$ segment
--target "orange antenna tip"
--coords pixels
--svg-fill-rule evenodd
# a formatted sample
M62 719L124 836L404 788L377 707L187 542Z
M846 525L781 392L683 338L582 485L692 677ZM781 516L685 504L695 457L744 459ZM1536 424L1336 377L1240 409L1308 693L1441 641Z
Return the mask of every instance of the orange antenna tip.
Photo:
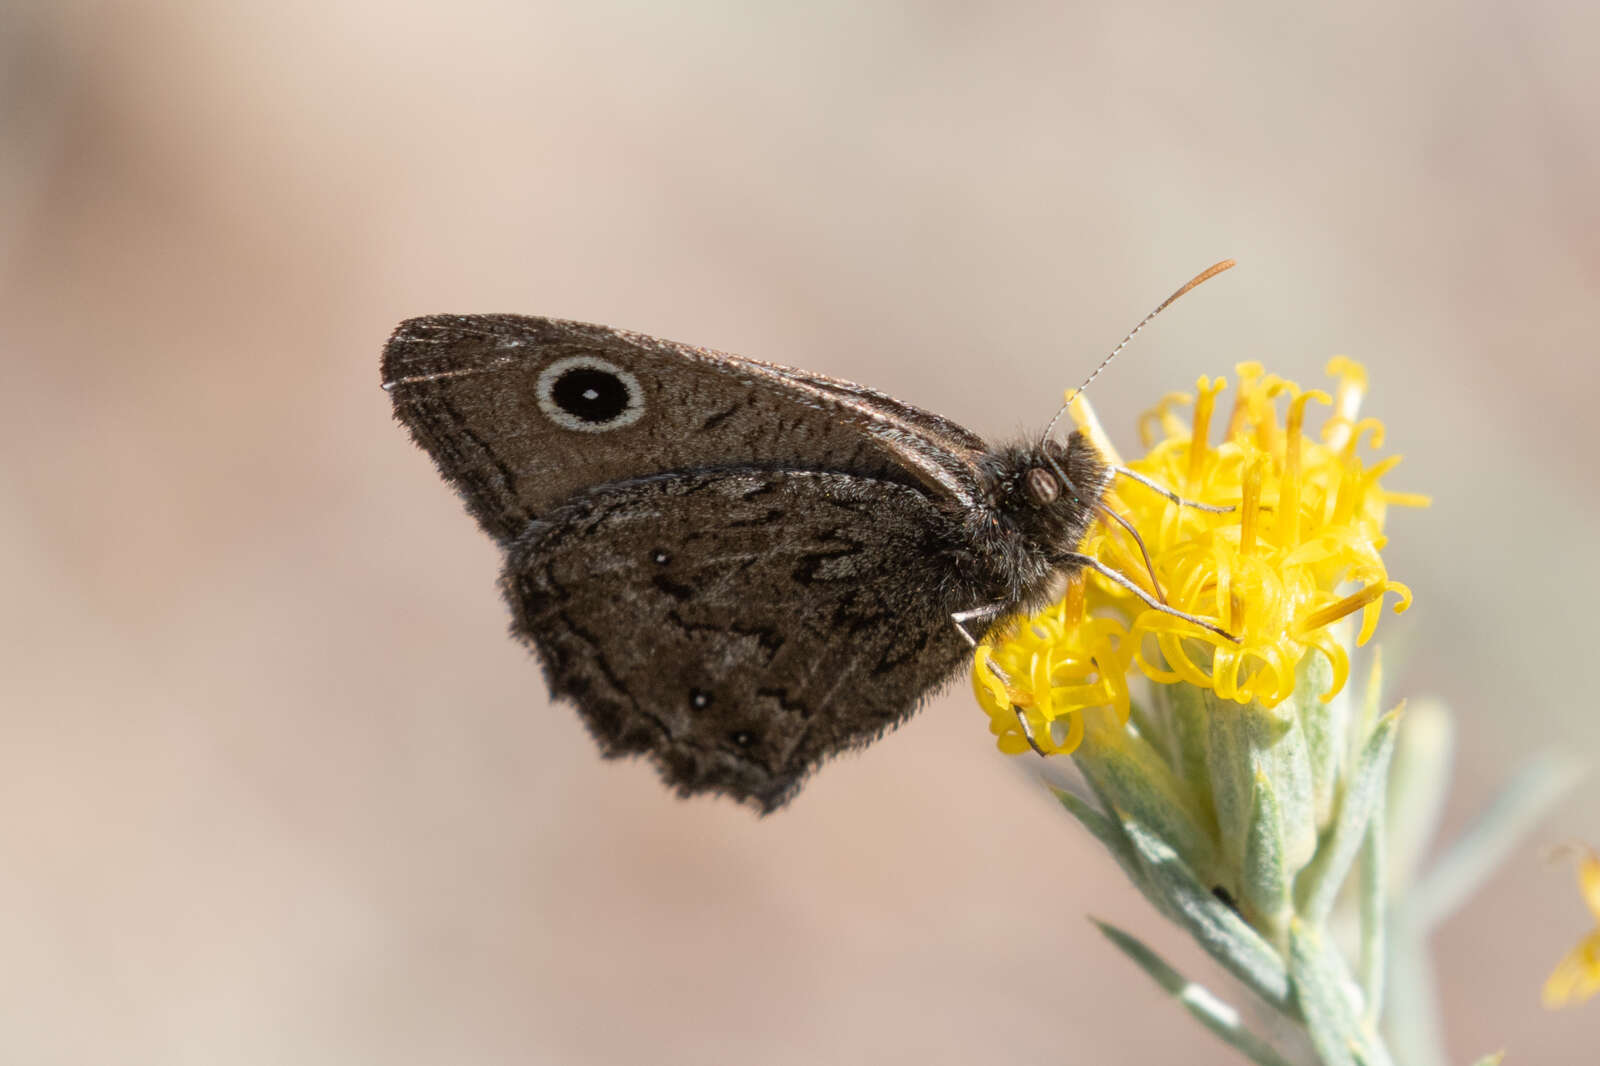
M1217 262L1193 278L1173 293L1141 320L1086 378L1081 385L1067 394L1066 401L1051 419L1041 438L1048 439L1053 427L1074 399L1083 392L1093 381L1148 323L1180 297L1202 283L1236 265L1236 261L1230 258Z

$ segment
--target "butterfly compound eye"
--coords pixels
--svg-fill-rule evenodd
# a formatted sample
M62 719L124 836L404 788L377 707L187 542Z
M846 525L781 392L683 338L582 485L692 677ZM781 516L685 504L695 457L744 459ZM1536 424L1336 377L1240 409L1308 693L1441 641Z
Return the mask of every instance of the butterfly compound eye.
M565 428L582 432L605 432L633 424L644 412L643 394L637 379L629 372L609 361L593 356L575 356L556 360L540 373L537 386L537 397L540 408L552 421Z
M1031 501L1038 506L1045 506L1053 502L1059 497L1061 486L1056 476L1046 469L1036 467L1029 470L1025 478L1026 490Z

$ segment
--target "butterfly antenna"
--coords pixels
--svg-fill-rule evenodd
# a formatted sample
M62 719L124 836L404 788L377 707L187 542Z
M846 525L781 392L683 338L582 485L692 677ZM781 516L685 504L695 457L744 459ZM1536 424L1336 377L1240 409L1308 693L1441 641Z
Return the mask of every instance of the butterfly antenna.
M1173 293L1139 322L1068 397L1067 401L1059 408L1046 427L1041 440L1048 440L1054 426L1070 405L1148 323L1179 298L1202 283L1236 265L1236 260L1228 259L1211 266L1193 278Z

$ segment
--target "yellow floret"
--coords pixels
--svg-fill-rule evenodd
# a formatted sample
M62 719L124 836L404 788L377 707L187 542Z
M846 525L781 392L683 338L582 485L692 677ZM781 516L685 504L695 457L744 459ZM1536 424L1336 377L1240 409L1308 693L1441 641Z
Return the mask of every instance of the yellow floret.
M1330 627L1359 612L1358 644L1373 636L1386 592L1397 595L1396 612L1410 606L1410 589L1389 578L1381 555L1387 506L1426 506L1426 497L1386 491L1379 482L1400 459L1395 455L1369 464L1358 455L1364 438L1371 449L1382 445L1383 425L1357 416L1367 377L1360 364L1338 357L1326 369L1335 380L1333 396L1265 373L1258 363L1238 365L1239 388L1216 446L1208 439L1226 381L1200 378L1195 397L1169 394L1139 422L1148 452L1128 467L1189 500L1231 508L1220 513L1185 507L1130 479L1117 478L1105 501L1140 531L1161 593L1178 610L1213 621L1239 639L1237 643L1147 605L1097 574L1073 579L1066 599L980 646L975 662L974 687L1005 752L1028 750L1013 707L1024 710L1042 750L1072 752L1084 733L1078 710L1108 706L1127 719L1131 667L1158 684L1185 683L1212 690L1222 699L1272 708L1293 693L1298 663L1313 650L1329 658L1333 675L1326 700L1343 687L1349 671L1346 641ZM1155 594L1138 544L1116 525L1099 523L1081 549ZM1073 418L1109 457L1115 458L1085 402L1079 397L1072 404ZM1311 405L1333 407L1317 441L1304 431ZM1186 423L1177 411L1192 402L1192 418ZM1287 400L1284 420L1279 420L1279 400Z
M1580 890L1596 922L1596 928L1582 939L1560 962L1547 980L1543 990L1543 1003L1550 1008L1580 1003L1600 991L1600 854L1584 848L1584 853L1579 863Z

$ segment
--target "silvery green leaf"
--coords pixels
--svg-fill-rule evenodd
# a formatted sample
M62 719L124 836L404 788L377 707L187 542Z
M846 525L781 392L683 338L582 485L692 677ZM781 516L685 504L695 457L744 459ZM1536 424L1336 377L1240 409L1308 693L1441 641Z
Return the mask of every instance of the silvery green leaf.
M1234 910L1218 900L1171 847L1133 818L1124 817L1121 828L1146 871L1147 891L1157 906L1180 922L1209 954L1275 1008L1293 1015L1287 972L1282 959Z
M1078 766L1101 799L1106 811L1137 820L1175 847L1187 863L1209 877L1218 867L1216 846L1186 783L1176 778L1160 755L1147 742L1120 727L1090 724L1091 734L1074 758ZM1103 740L1092 735L1096 728L1115 730Z
M1393 1066L1393 1061L1373 1030L1364 1024L1357 1002L1358 994L1341 957L1326 943L1322 931L1297 918L1290 926L1290 971L1295 991L1313 1046L1326 1066Z
M1240 869L1256 807L1255 784L1262 774L1274 784L1280 817L1283 862L1290 871L1299 870L1316 850L1317 833L1309 754L1296 710L1287 702L1270 711L1255 705L1239 705L1221 702L1209 719L1207 772L1210 778L1224 857L1231 869Z
M1398 710L1380 718L1357 757L1346 784L1332 833L1299 879L1298 895L1302 903L1299 909L1304 918L1318 926L1324 923L1360 846L1381 791L1387 787L1387 775L1399 718Z
M1059 802L1098 840L1106 847L1136 887L1147 895L1144 870L1120 826L1084 799L1064 788L1049 786Z
M1264 774L1259 776L1254 790L1255 810L1249 829L1240 877L1239 890L1247 911L1255 920L1255 924L1281 946L1286 944L1287 923L1291 913L1291 876L1285 862L1281 818L1274 782Z
M1409 906L1411 918L1423 929L1429 929L1445 918L1470 896L1531 826L1583 776L1584 767L1570 758L1547 752L1531 760L1518 770L1491 804L1448 849L1420 883Z
M1355 1014L1336 974L1328 972L1322 961L1325 951L1316 931L1295 920L1291 925L1290 969L1297 996L1312 1044L1324 1066L1355 1066L1356 1059L1351 1045Z
M1325 827L1331 822L1348 741L1349 700L1347 686L1326 703L1320 697L1332 684L1333 668L1326 656L1319 653L1309 653L1303 657L1297 669L1295 691L1291 699L1298 714L1306 745L1316 826Z
M1183 977L1146 945L1130 934L1110 924L1091 919L1105 936L1152 977L1161 988L1173 996L1193 1017L1250 1061L1265 1066L1291 1066L1271 1046L1243 1026L1238 1012L1202 986Z
M1103 816L1112 823L1117 837L1122 843L1122 850L1115 853L1120 866L1126 861L1131 861L1131 866L1123 865L1130 881L1153 906L1166 917L1176 922L1183 922L1181 912L1165 893L1152 882L1149 871L1133 842L1128 838L1126 830L1128 821L1116 808L1111 798L1097 787L1093 778L1086 778L1087 783L1094 794L1100 810L1110 814Z
M1361 983L1366 1004L1366 1021L1375 1025L1381 1017L1383 1008L1386 961L1386 933L1388 897L1385 881L1386 846L1383 838L1386 822L1383 811L1387 789L1380 788L1362 845L1360 876L1358 891L1361 930L1360 959Z
M1169 714L1173 767L1179 777L1190 784L1200 811L1209 819L1215 821L1215 806L1208 771L1208 740L1211 718L1220 708L1213 691L1186 684L1156 686L1166 698Z
M1168 764L1172 766L1172 745L1164 719L1158 708L1148 707L1144 701L1129 699L1130 723L1135 732L1160 754Z

